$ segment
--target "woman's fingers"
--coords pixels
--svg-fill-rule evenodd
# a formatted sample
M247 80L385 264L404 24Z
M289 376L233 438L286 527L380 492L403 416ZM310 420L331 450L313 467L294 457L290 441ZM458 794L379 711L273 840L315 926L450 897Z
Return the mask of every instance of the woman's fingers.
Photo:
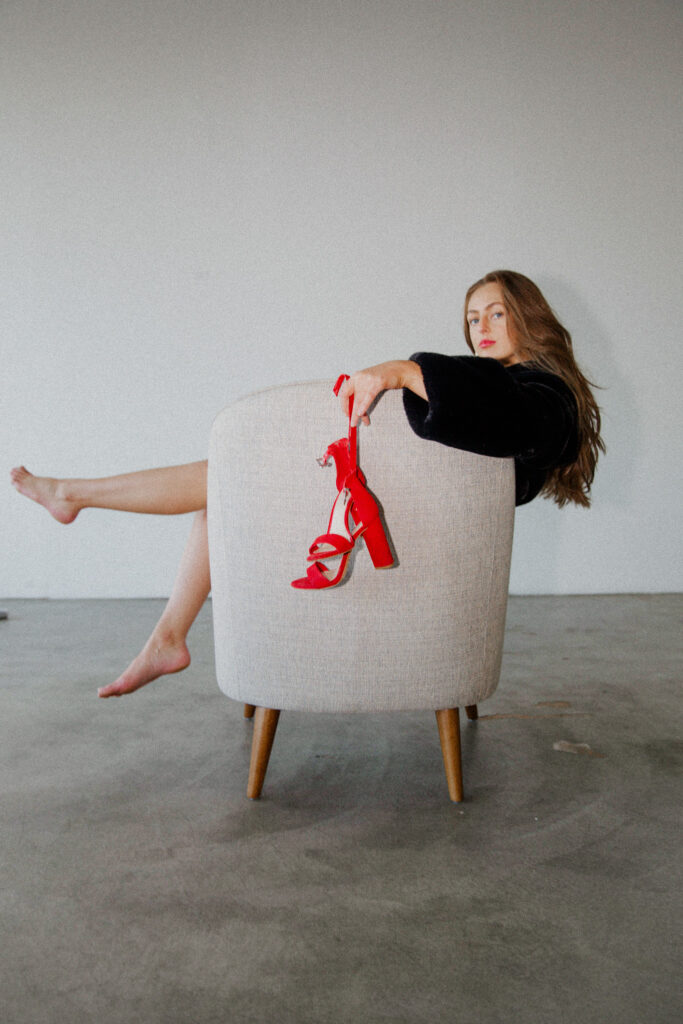
M359 420L369 425L368 410L379 394L386 390L408 387L420 394L423 390L422 375L418 365L410 361L400 360L392 360L354 373L344 384L339 392L344 412L348 415L350 399L353 395L354 404L352 413L351 426L356 426Z
M367 412L376 398L386 387L381 376L375 373L373 368L353 374L345 383L340 392L344 413L348 416L350 401L353 397L353 406L351 418L351 426L355 428L360 420L368 426L370 422Z
M369 425L369 419L367 415L367 410L372 400L369 396L368 388L363 385L362 381L353 379L360 376L360 374L353 376L347 384L349 384L349 402L353 396L353 406L351 416L351 427L356 427L360 419L367 425Z
M356 372L345 381L338 393L344 415L349 416L349 402L353 398L351 426L355 427L360 420L368 426L370 422L367 414L374 401L385 390L407 388L427 401L427 396L420 365L410 360L393 360Z

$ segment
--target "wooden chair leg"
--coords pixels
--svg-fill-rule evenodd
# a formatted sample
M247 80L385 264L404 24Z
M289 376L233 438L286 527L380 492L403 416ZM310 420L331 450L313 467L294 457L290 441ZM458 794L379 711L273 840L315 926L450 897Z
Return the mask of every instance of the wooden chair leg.
M255 710L254 730L252 742L251 760L248 780L247 795L250 799L256 799L260 797L267 769L274 738L280 714L280 710L258 707Z
M465 707L468 720L478 720L478 708L476 704Z
M455 802L461 802L463 798L463 786L460 738L459 708L436 710L436 715L450 799Z
M255 710L255 706L250 704L244 704L244 718L250 719L253 718Z

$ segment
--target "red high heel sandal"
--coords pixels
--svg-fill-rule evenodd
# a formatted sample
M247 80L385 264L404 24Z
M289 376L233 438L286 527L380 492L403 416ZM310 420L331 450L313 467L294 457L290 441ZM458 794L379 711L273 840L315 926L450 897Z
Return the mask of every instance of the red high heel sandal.
M333 587L341 583L347 570L350 553L357 539L362 535L375 568L389 568L394 560L381 520L377 503L367 489L365 476L357 465L357 428L349 428L349 436L332 443L318 462L325 467L333 458L336 466L338 493L333 505L326 533L316 538L309 550L308 560L313 563L309 568L305 577L292 581L291 585L298 589L323 589ZM341 374L334 388L335 396L348 376ZM334 569L325 564L327 559L340 557L339 565ZM349 414L350 425L353 399L351 399Z

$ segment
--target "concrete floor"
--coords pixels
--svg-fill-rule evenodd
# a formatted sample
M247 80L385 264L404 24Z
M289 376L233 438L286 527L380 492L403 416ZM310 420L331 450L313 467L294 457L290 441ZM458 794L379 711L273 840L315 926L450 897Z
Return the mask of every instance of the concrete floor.
M477 723L462 723L466 803L449 803L433 713L366 716L282 715L262 800L250 803L244 796L252 726L215 685L208 605L190 637L195 660L189 670L122 700L98 701L95 688L115 677L144 640L162 605L156 601L4 601L10 619L0 623L2 764L1 1024L225 1024L357 1024L365 1022L484 1024L677 1024L682 1014L680 975L680 715L677 689L681 671L680 595L511 599L502 682Z

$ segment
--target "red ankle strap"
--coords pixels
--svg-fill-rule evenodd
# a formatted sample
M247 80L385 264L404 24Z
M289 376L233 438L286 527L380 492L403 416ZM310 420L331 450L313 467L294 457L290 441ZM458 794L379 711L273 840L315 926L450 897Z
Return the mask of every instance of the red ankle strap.
M351 427L351 418L353 410L353 395L350 396L349 403L349 431L348 436L350 452L350 464L352 473L357 469L357 427ZM338 379L333 390L336 397L342 385L345 381L349 379L349 375L341 374Z

